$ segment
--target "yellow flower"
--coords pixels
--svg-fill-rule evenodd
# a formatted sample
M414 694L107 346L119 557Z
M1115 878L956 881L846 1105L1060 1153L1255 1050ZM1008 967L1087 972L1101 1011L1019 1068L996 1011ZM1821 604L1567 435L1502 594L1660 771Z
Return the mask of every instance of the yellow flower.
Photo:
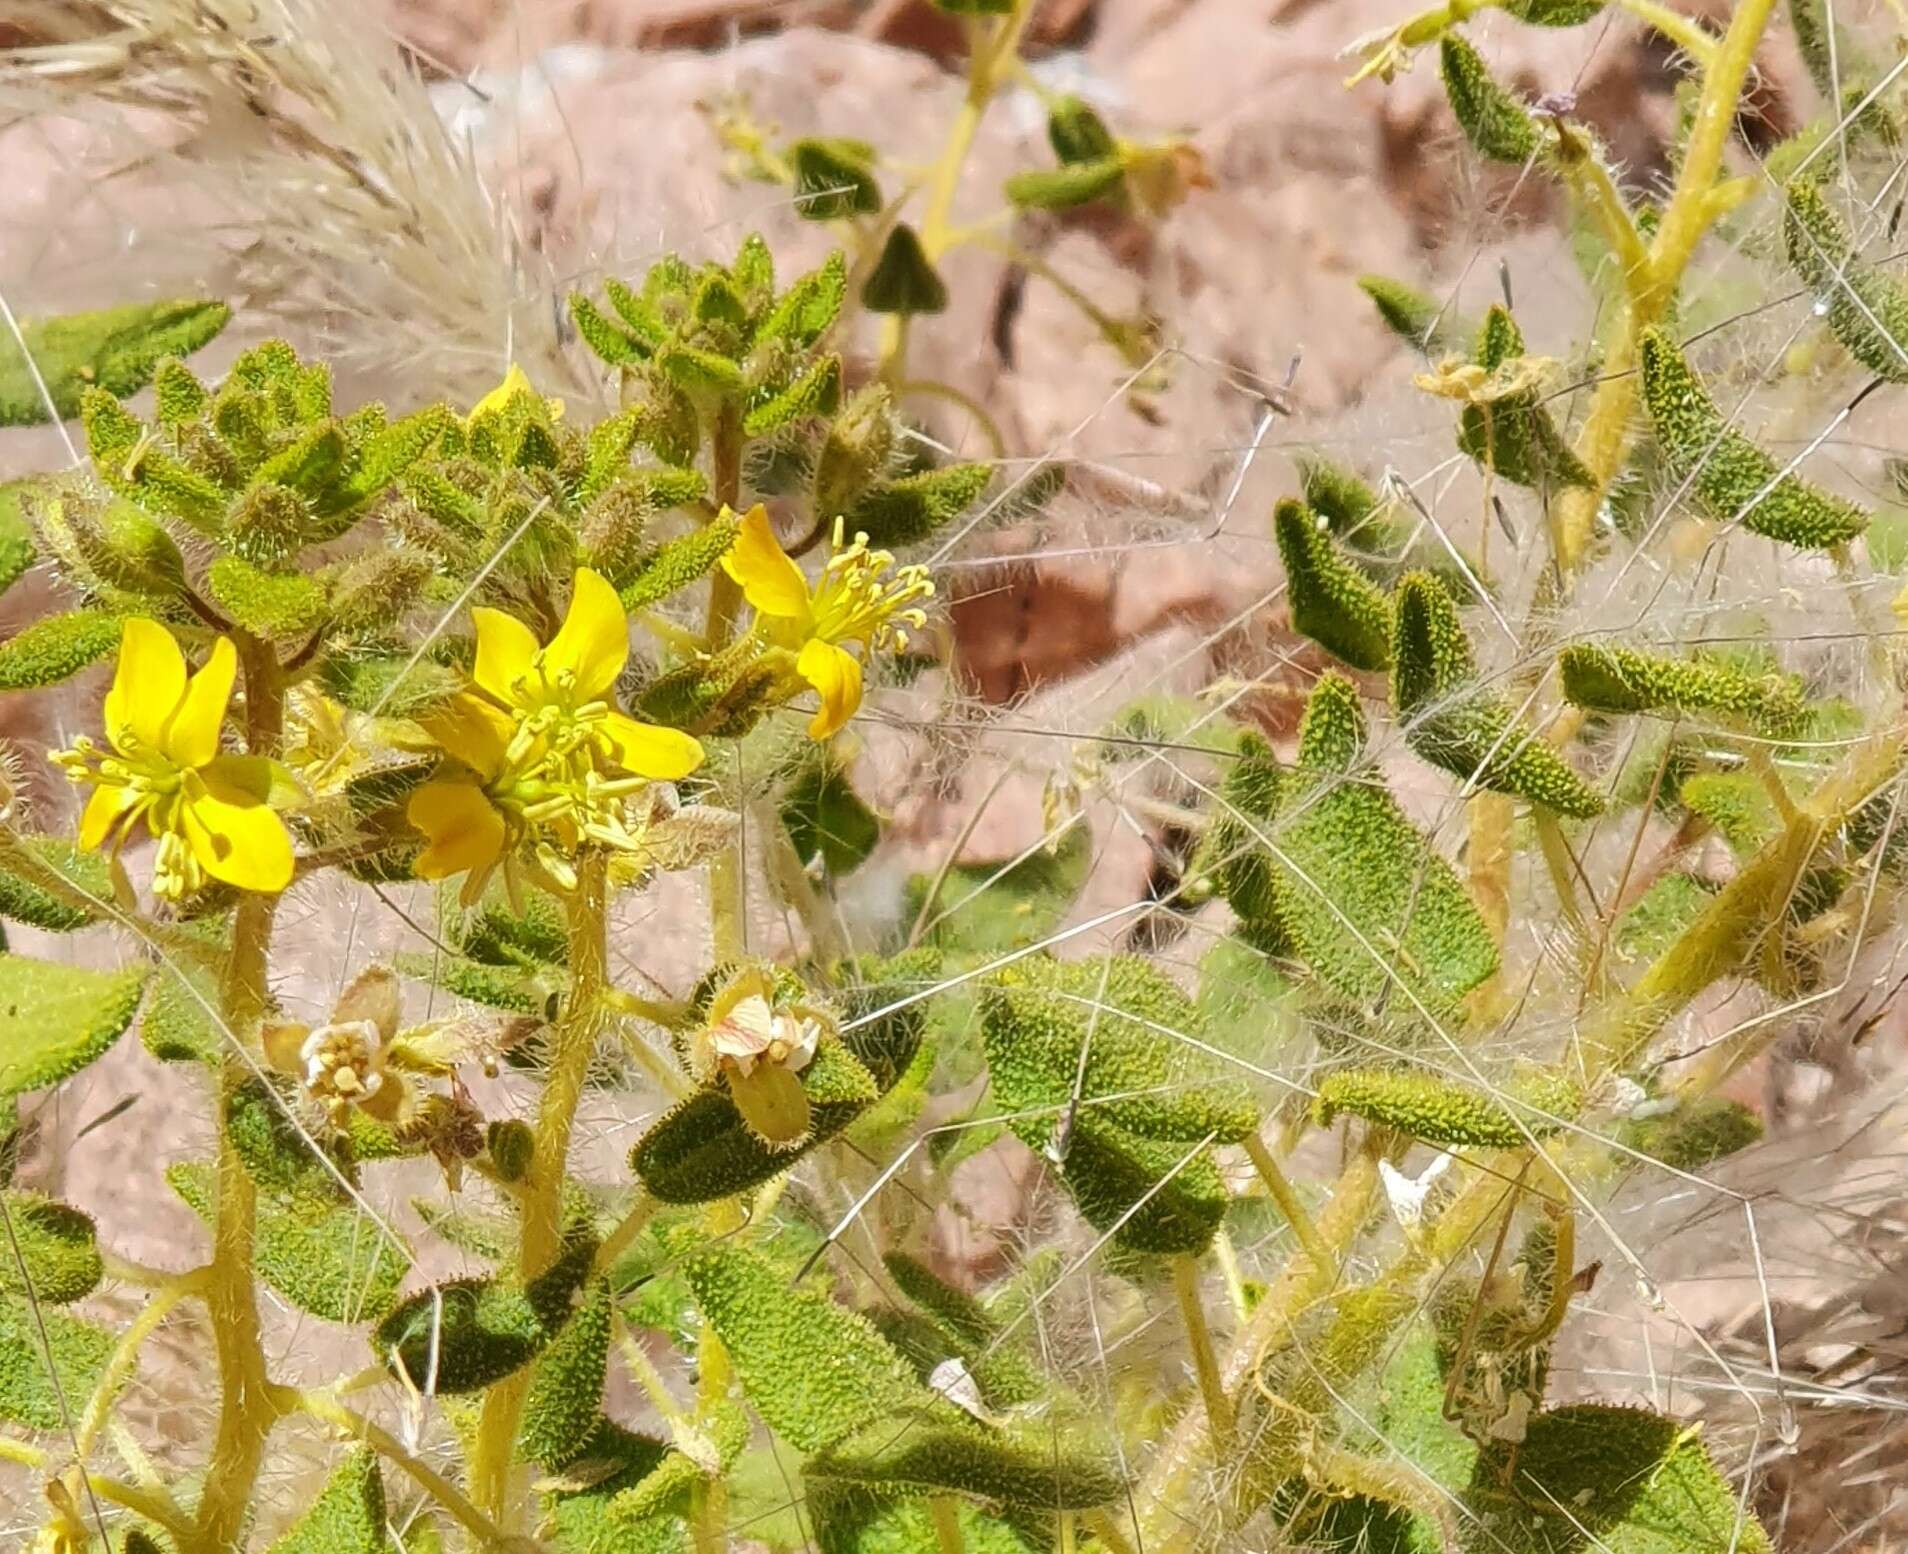
M588 839L623 848L636 845L622 824L623 800L647 782L683 778L702 764L703 750L694 736L637 721L615 709L608 696L628 657L628 620L611 585L591 569L578 570L566 619L547 646L516 618L486 607L472 611L477 639L473 689L457 694L443 711L423 720L427 733L478 780L440 779L422 785L409 799L407 818L430 842L413 868L425 879L468 873L465 900L474 900L497 864L527 841L559 884L567 884L568 865L549 840L571 854Z
M862 662L843 645L858 642L864 654L907 647L906 627L920 629L926 618L916 602L933 596L933 586L922 566L906 566L887 576L895 561L889 552L869 550L865 533L845 544L843 521L836 518L829 558L813 587L776 539L764 507L758 503L744 517L735 542L721 563L756 612L759 630L769 642L793 655L794 674L817 692L821 704L808 728L812 739L826 739L842 728L859 707L863 690Z
M206 664L189 678L183 653L170 631L153 622L132 617L123 626L116 676L102 709L111 755L86 738L52 756L74 782L94 787L81 819L79 846L96 850L111 837L115 853L141 821L158 844L153 890L174 900L195 893L211 878L248 890L275 894L287 887L293 876L292 839L270 803L279 769L264 757L221 754L218 743L236 678L236 652L229 638L218 639Z

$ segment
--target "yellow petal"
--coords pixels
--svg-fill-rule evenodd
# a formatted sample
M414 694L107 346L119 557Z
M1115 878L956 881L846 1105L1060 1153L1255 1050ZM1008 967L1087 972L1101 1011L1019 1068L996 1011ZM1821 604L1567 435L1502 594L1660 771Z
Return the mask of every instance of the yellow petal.
M400 987L396 974L388 967L373 964L350 983L341 994L332 1012L331 1024L345 1024L362 1021L371 1023L387 1043L396 1033L401 1008Z
M104 843L116 821L139 802L139 792L130 786L102 785L94 790L83 811L77 841L82 850L95 850Z
M479 607L471 611L476 634L477 648L473 676L478 686L506 705L518 705L522 698L512 687L532 670L540 646L528 627L513 617L495 609Z
M735 542L722 559L723 570L741 587L746 601L761 614L784 618L807 619L810 597L807 582L800 568L783 550L772 530L765 507L758 503L744 516Z
M165 728L186 692L187 674L184 656L170 631L155 622L137 617L124 620L114 683L104 702L104 719L109 740L124 753L137 745L155 753L161 750Z
M187 769L203 766L218 754L220 735L236 677L237 661L235 648L229 638L219 637L206 664L190 678L180 703L165 731L163 750L176 764Z
M270 788L269 763L234 757L219 757L186 777L179 814L182 829L195 857L209 875L238 888L276 894L290 884L293 874L293 851L289 833L269 804Z
M519 365L512 361L503 379L497 385L474 404L466 420L466 425L482 414L504 408L515 394L522 392L534 395L535 391Z
M798 1077L779 1063L758 1062L746 1076L733 1066L726 1069L730 1096L750 1130L773 1148L793 1147L807 1137L811 1123L810 1103Z
M503 817L478 788L468 783L433 781L420 786L409 799L406 814L411 825L425 836L429 844L412 867L417 876L428 879L446 878L493 864L504 848L505 826Z
M635 775L656 780L675 780L697 770L704 758L703 748L693 736L674 729L642 723L619 713L610 713L605 722L605 731L616 746L620 765Z
M859 707L862 698L863 680L861 667L857 659L843 648L817 639L812 639L803 646L797 661L797 673L816 690L822 703L809 726L809 735L816 740L826 739L843 727Z
M566 670L573 675L575 705L600 700L614 684L628 659L628 618L613 587L589 567L576 572L570 605L562 626L546 648L543 661L546 679L552 681Z
M268 1066L282 1073L303 1075L301 1049L310 1032L310 1026L297 1022L267 1022L261 1028L260 1034L263 1052Z
M422 726L437 744L486 780L494 778L502 768L505 752L516 728L512 719L483 698L467 693L459 693L442 708L421 719Z

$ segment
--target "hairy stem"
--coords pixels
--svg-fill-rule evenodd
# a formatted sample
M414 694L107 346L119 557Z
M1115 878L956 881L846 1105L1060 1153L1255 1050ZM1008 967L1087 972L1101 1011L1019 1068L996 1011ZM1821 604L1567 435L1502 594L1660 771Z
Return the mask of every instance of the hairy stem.
M1719 211L1712 197L1749 69L1774 6L1774 0L1739 0L1726 33L1704 64L1702 89L1677 181L1644 266L1630 274L1628 303L1604 361L1601 381L1575 449L1594 479L1590 488L1572 487L1559 498L1557 522L1558 564L1567 576L1581 567L1594 533L1597 513L1630 448L1637 397L1636 357L1641 331L1661 320L1696 249Z
M1233 1429L1232 1411L1222 1384L1217 1357L1200 1294L1198 1262L1191 1254L1181 1254L1173 1259L1173 1283L1205 1411L1214 1459L1223 1461L1231 1448Z
M540 1100L529 1171L521 1192L518 1276L527 1281L546 1271L560 1250L562 1235L562 1190L575 1114L593 1053L605 1022L604 992L607 986L606 906L607 854L592 847L576 859L577 884L569 902L568 958L572 984L563 1016L556 1028L550 1065ZM534 1368L532 1364L495 1385L486 1394L471 1455L469 1481L473 1500L488 1516L508 1523L510 1471L523 1404Z
M721 506L736 510L741 502L741 469L744 441L740 410L725 404L711 433L711 454L714 500ZM740 585L719 566L712 571L704 644L706 651L715 652L729 642L743 602Z

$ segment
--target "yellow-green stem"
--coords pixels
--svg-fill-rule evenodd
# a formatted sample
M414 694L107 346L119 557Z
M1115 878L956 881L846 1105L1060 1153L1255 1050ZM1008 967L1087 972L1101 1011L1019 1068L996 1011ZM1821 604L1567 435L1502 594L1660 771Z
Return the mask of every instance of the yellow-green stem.
M698 1385L697 1414L699 1422L709 1419L718 1405L726 1399L730 1387L731 1367L727 1351L711 1325L704 1321L700 1329L697 1350ZM693 1495L692 1526L696 1554L725 1554L727 1546L727 1482L720 1476L702 1481Z
M1724 152L1736 120L1744 83L1775 0L1739 0L1726 33L1704 64L1702 88L1678 178L1643 269L1632 273L1627 307L1602 365L1602 379L1575 450L1594 478L1591 487L1573 487L1559 498L1557 517L1558 564L1566 576L1576 571L1587 553L1599 508L1628 451L1637 396L1636 355L1641 332L1661 319L1695 250L1718 212L1713 195Z
M1182 1254L1173 1259L1173 1284L1203 1403L1214 1459L1223 1461L1231 1448L1233 1429L1232 1411L1221 1381L1219 1365L1200 1294L1198 1262L1191 1254Z
M607 985L607 855L597 848L582 852L576 863L577 883L568 903L568 956L571 984L564 1014L556 1027L551 1058L540 1101L529 1170L519 1194L520 1226L517 1273L525 1281L545 1272L561 1249L562 1190L575 1113L605 1017L603 995ZM510 1471L521 1413L534 1365L494 1385L486 1394L471 1455L469 1480L472 1498L484 1513L508 1527Z
M136 1365L140 1348L178 1304L201 1291L207 1285L211 1271L209 1266L177 1275L155 1288L145 1304L120 1337L103 1370L75 1430L74 1459L84 1463L105 1422L114 1399Z
M1295 1234L1304 1252L1322 1277L1329 1278L1336 1272L1334 1258L1293 1187L1262 1138L1253 1132L1244 1139L1243 1146L1258 1175Z
M935 1532L938 1554L964 1554L964 1539L959 1520L959 1502L950 1495L934 1495L929 1500L930 1513Z

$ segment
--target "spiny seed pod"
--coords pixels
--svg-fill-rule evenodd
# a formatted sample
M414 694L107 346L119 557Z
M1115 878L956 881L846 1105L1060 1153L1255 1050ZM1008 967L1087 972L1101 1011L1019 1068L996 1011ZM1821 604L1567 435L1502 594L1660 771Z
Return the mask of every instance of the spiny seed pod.
M1391 664L1391 605L1382 592L1361 572L1340 555L1323 521L1301 503L1289 499L1278 502L1274 516L1275 534L1286 572L1293 627L1354 667L1378 672Z
M1438 299L1403 282L1377 274L1365 274L1356 282L1371 300L1385 325L1408 344L1423 352L1449 348L1463 333Z
M528 1173L534 1148L534 1134L528 1125L516 1119L502 1119L489 1123L487 1131L487 1148L498 1177L502 1182L513 1183L523 1180Z
M1484 158L1521 167L1535 158L1544 150L1544 137L1536 121L1518 100L1495 80L1481 56L1460 34L1447 32L1440 43L1442 79L1454 114L1473 148Z
M399 546L369 551L345 564L330 583L330 612L335 628L341 631L361 632L382 631L395 625L420 602L437 569L431 557L422 551Z
M354 1451L333 1474L317 1498L284 1535L272 1543L266 1554L382 1554L389 1546L387 1535L387 1504L376 1452L367 1447Z
M1792 181L1786 190L1785 236L1789 262L1807 286L1828 303L1827 320L1833 335L1856 359L1878 375L1892 382L1908 382L1908 290L1880 269L1855 264L1847 236L1818 185L1805 180Z
M805 1461L803 1478L859 1485L880 1492L954 1492L997 1504L1038 1504L1056 1509L1086 1509L1109 1502L1121 1494L1125 1482L1114 1463L1073 1450L1047 1436L1023 1431L1020 1438L962 1423L922 1417L905 1429L888 1420Z
M1572 450L1539 396L1539 388L1517 377L1528 365L1523 334L1506 308L1493 305L1479 329L1474 348L1473 365L1490 375L1486 382L1487 394L1465 404L1460 412L1458 442L1460 450L1503 479L1538 490L1594 485L1590 472Z
M1339 1113L1348 1113L1429 1143L1447 1147L1514 1148L1553 1132L1582 1107L1582 1092L1572 1079L1557 1075L1539 1076L1508 1093L1523 1105L1514 1106L1483 1091L1419 1070L1365 1068L1340 1070L1321 1081L1313 1112L1320 1126L1329 1125Z
M1808 711L1794 680L1782 675L1751 675L1714 659L1670 659L1611 643L1582 643L1569 645L1557 655L1563 694L1576 706L1604 712L1637 713L1668 709L1678 712L1711 711L1741 719L1773 734L1796 730Z
M992 477L992 467L982 463L958 463L890 480L863 494L845 516L844 527L849 534L865 533L870 544L878 548L900 547L923 542L967 511L985 490Z
M1827 548L1847 542L1865 529L1870 515L1855 505L1782 472L1783 467L1728 424L1677 347L1659 328L1645 330L1640 341L1641 395L1664 459L1679 478L1689 482L1704 507L1719 523L1740 523L1752 532L1800 548Z
M629 579L618 592L625 610L633 612L663 600L707 575L729 551L739 530L739 520L732 514L715 518L694 531L659 545L632 565Z
M1240 919L1279 938L1277 911L1277 874L1264 838L1274 832L1282 772L1272 748L1255 732L1241 736L1239 754L1221 787L1219 804L1194 869L1209 874Z
M522 1455L548 1469L559 1470L578 1457L588 1445L599 1418L611 1333L612 1298L608 1280L596 1279L586 1289L576 1310L541 1356L524 1406L519 1439Z
M237 555L255 565L269 566L281 563L297 553L305 544L310 515L304 498L290 487L268 480L253 485L230 513L226 538Z
M817 460L813 482L815 512L825 518L846 513L882 474L893 450L895 422L890 389L879 382L857 391L831 421Z
M1323 458L1302 455L1297 461L1303 504L1323 519L1333 536L1361 553L1383 553L1398 549L1401 538L1387 512L1388 503L1353 470Z
M1401 581L1395 601L1393 700L1399 714L1407 719L1406 739L1419 756L1482 788L1518 795L1565 815L1582 818L1601 813L1604 802L1546 741L1516 719L1504 700L1478 687L1473 653L1451 597L1436 577L1416 572Z

